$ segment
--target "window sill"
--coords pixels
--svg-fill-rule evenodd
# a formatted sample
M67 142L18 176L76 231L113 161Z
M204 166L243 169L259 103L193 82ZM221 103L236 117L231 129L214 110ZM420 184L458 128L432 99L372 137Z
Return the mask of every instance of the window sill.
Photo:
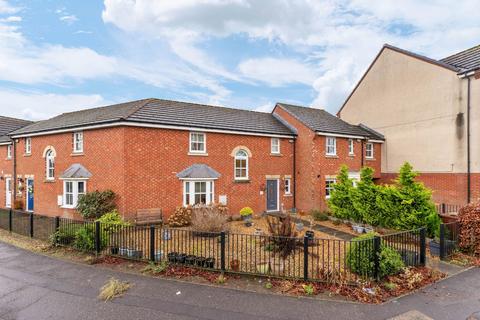
M13 159L11 158L5 158L6 161L11 161Z
M354 156L355 158L355 154L349 154L348 156L353 158Z
M47 183L54 183L57 181L54 179L46 179L42 182Z
M74 210L75 208L76 207L71 207L63 206L63 205L59 207L63 209L67 209Z
M84 153L82 152L75 152L70 155L71 156L84 156Z
M188 155L191 156L208 156L208 153L199 153L189 152Z
M373 158L365 158L366 161L374 161L377 159Z
M290 193L291 194L284 194L284 197L290 197L294 196Z
M31 157L31 153L27 154L23 154L23 157Z
M325 155L326 158L338 159L339 158L338 155Z
M269 155L276 157L281 157L284 156L280 153L272 153Z
M250 179L235 179L234 178L233 183L241 183L239 184L244 183L250 183Z

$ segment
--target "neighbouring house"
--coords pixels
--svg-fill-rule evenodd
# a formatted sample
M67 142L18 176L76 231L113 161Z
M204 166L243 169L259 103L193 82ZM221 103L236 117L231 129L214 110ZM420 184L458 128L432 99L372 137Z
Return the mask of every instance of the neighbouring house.
M14 166L14 146L12 141L7 134L32 123L32 122L25 120L1 116L0 117L0 192L1 198L0 203L2 207L11 208L13 204L13 196L14 190L13 186Z
M226 204L232 214L238 213L242 207L249 206L256 212L291 210L298 207L304 210L324 207L326 198L341 164L345 163L352 168L352 177L357 177L361 164L367 164L379 168L381 136L366 127L350 125L325 111L279 104L272 113L266 113L158 99L146 99L121 104L67 113L26 126L9 134L14 142L16 170L15 186L25 186L15 197L24 201L26 210L48 215L79 218L75 208L80 196L90 191L111 189L116 193L118 210L129 220L144 209L160 208L167 217L176 207L211 202ZM300 178L296 181L297 172Z
M350 168L349 177L355 181L360 181L360 169L364 166L372 167L375 171L375 178L380 178L381 144L385 141L382 135L363 125L352 125L329 113L324 110L278 103L273 110L273 114L292 129L297 135L295 150L296 163L295 167L296 177L296 201L298 210L307 211L313 209L326 210L327 206L326 200L329 198L333 185L336 181L336 176L342 164L346 164Z
M363 123L384 135L386 142L383 146L382 155L382 182L390 182L404 161L409 161L421 174L419 178L433 191L434 200L439 203L462 204L480 198L480 45L439 60L436 60L388 45L384 45L359 82L348 97L338 113L339 117L353 124Z

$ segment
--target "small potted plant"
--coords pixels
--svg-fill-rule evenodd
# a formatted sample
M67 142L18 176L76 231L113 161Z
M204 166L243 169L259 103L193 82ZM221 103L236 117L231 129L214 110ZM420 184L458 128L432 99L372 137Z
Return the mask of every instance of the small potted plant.
M161 251L156 251L154 257L155 261L161 261L163 257L163 251L159 250Z
M177 252L171 252L167 254L167 258L169 263L176 263L176 258L178 254Z
M250 217L244 220L244 222L246 227L251 227L253 225L252 220Z
M254 210L249 207L245 207L240 210L240 214L243 220L251 219L253 215L254 212L252 211Z
M206 258L204 257L197 257L196 262L196 266L201 267L205 267Z
M195 264L197 257L194 255L187 255L185 259L185 263L188 265L195 265Z
M261 274L266 274L270 272L270 264L267 262L261 262L257 264L256 267L257 272Z
M299 222L295 224L296 226L296 230L298 231L302 231L304 227L304 224L301 222Z
M205 262L205 267L208 268L213 269L215 265L215 258L209 257L211 258L207 258Z
M128 255L127 251L128 253L128 249L125 247L120 247L119 250L119 255L123 256L127 256Z

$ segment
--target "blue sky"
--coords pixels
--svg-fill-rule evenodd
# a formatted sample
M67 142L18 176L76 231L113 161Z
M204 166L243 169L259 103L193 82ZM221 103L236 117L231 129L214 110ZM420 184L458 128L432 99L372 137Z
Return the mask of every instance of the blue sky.
M43 1L0 0L0 114L37 120L49 117L62 112L149 97L155 97L243 108L269 112L277 100L325 109L335 113L383 44L388 43L436 58L477 45L480 37L480 23L472 13L478 9L477 1L458 1L453 11L449 1L390 1L382 1L373 6L368 0L294 1L270 0L167 0Z

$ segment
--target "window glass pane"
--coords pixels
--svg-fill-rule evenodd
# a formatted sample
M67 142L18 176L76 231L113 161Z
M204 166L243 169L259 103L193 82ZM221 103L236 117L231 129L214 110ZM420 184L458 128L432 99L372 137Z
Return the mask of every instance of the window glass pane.
M78 182L78 193L80 194L84 194L85 192L85 183L83 181L79 181L81 182Z

